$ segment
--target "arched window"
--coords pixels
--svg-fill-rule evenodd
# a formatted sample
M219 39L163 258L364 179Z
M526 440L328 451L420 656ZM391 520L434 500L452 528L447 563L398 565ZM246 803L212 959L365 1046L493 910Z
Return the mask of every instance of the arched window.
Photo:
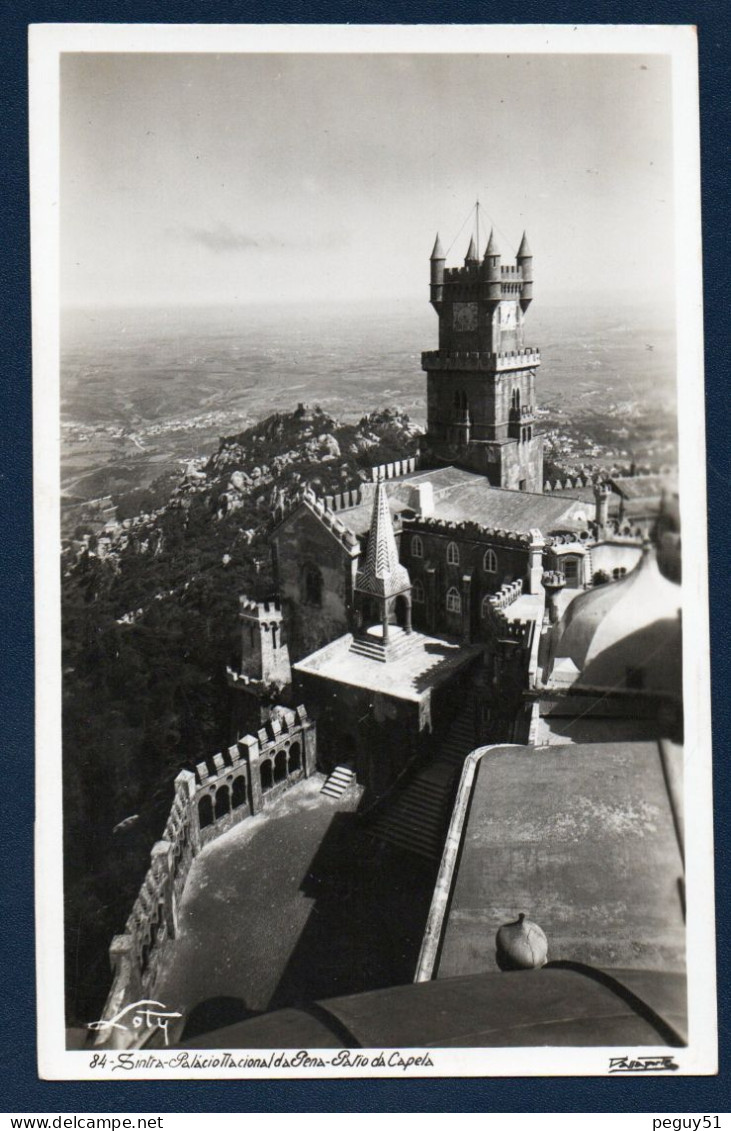
M414 535L411 539L410 547L411 551L411 556L414 558L423 558L423 541L418 535Z
M233 809L237 808L246 803L247 796L245 776L240 775L233 780L231 804Z
M303 573L304 587L304 602L310 605L322 606L322 599L323 581L321 572L317 566L313 564L306 564Z
M460 561L459 546L454 542L449 542L447 549L447 563L450 565L459 565Z
M412 588L412 599L415 604L421 604L425 602L425 591L424 586L421 580L417 578L413 583Z
M288 758L288 772L293 773L301 768L301 748L299 742L294 742L289 749Z
M215 819L217 820L228 814L230 810L229 791L227 786L223 785L216 791L215 798Z
M461 597L459 592L456 587L450 587L446 596L446 607L448 612L455 613L461 613Z
M498 563L497 556L494 550L488 548L484 554L483 565L485 571L491 573L496 573L498 569Z
M278 783L285 780L287 776L287 755L286 750L282 749L276 755L274 762L274 781Z
M486 595L482 600L481 605L481 618L486 619L489 614L491 600L490 595Z
M213 814L213 804L210 795L205 795L199 800L198 807L199 825L201 829L205 828L211 825L214 819Z
M263 759L260 764L260 778L262 791L265 792L272 788L273 778L272 764L270 759Z

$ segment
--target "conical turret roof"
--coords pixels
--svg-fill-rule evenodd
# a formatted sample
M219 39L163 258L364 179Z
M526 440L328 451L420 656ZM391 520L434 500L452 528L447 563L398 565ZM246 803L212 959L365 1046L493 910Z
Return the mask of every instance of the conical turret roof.
M445 256L440 239L439 234L437 233L433 249L430 258L433 259L445 259Z
M490 256L496 256L500 254L493 228L491 229L487 247L485 253L485 257Z
M474 236L471 236L470 242L465 258L465 262L477 261L478 257Z
M533 254L528 242L526 232L524 231L519 249L517 254L517 258L532 257Z
M379 479L376 486L365 563L356 575L356 590L382 597L393 596L410 588L410 580L408 572L400 563L384 481Z

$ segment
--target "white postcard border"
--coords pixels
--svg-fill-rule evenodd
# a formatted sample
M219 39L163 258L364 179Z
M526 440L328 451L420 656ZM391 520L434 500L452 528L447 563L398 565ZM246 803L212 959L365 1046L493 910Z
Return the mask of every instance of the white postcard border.
M717 1069L710 697L702 325L702 298L697 48L692 27L534 25L530 26L116 25L46 24L30 28L30 161L31 165L36 646L36 921L39 1070L42 1079L185 1079L338 1077L606 1075L610 1057L619 1055L618 1048L433 1049L397 1050L411 1065L372 1063L379 1050L359 1050L335 1065L336 1050L313 1050L311 1056L329 1063L283 1067L281 1049L255 1054L273 1059L270 1067L221 1064L222 1051L181 1056L180 1050L109 1054L105 1065L93 1060L100 1053L66 1051L64 1031L62 898L60 546L59 245L59 57L62 52L263 52L544 53L663 54L672 58L676 204L678 383L685 645L684 689L686 720L687 935L690 1045L672 1052L680 1075L713 1074ZM667 1055L667 1048L644 1048L626 1053ZM229 1050L236 1061L254 1058L243 1050Z

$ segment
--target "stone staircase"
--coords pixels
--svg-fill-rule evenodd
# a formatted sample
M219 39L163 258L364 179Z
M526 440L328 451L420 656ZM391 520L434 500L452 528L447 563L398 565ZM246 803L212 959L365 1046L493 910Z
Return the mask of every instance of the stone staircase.
M338 765L331 773L326 780L320 792L331 797L340 797L356 780L355 772L347 766Z
M383 806L377 810L367 828L369 835L382 842L431 860L439 860L442 854L446 832L451 814L456 787L465 758L477 744L474 734L474 696L470 693L452 724L435 758L427 765L415 772L405 785L385 801Z
M389 643L385 646L381 638L367 633L355 637L350 646L350 652L384 663L392 661L408 654L415 648L419 646L419 637L414 634L410 634L395 626L391 626Z

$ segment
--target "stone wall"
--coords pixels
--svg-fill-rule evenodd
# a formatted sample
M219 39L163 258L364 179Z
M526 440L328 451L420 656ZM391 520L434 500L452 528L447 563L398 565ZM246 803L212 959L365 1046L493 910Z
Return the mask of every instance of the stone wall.
M446 523L435 520L405 520L401 544L401 559L408 569L412 583L413 623L419 630L475 639L484 638L483 602L504 585L519 582L530 591L531 537L507 531L492 530L468 523ZM459 601L447 598L450 590L458 592ZM457 546L458 561L449 560L455 556L449 545Z
M321 513L316 511L318 504L302 503L272 534L274 549L278 590L288 634L290 655L293 663L349 630L352 607L352 595L359 548L356 537L349 531L350 543L339 520L320 502ZM340 529L326 526L321 520L325 515L337 522Z
M152 848L150 865L122 934L114 937L109 951L114 980L98 1028L97 1044L117 1048L134 1047L147 1033L127 1027L112 1027L111 1022L123 1010L144 999L154 999L156 981L178 933L178 912L192 862L202 847L238 823L272 804L287 788L316 771L316 730L303 705L294 710L281 709L257 735L248 735L225 752L197 765L195 773L183 771L176 776L173 802L161 839Z

